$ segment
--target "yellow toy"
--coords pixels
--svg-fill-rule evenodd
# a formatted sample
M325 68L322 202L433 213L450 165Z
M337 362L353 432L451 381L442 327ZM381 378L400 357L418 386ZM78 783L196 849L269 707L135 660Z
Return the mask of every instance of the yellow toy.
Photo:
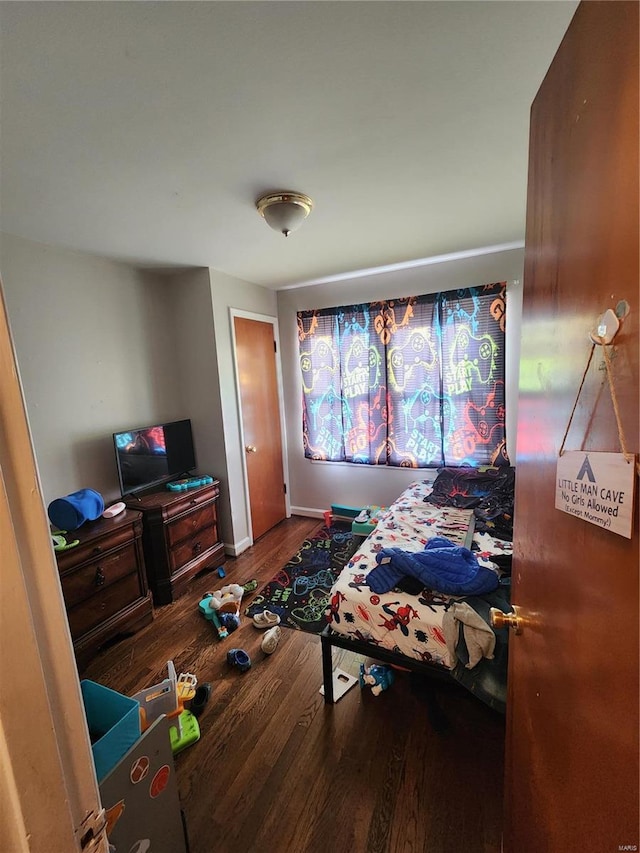
M184 704L192 699L196 693L197 677L190 673L182 673L178 677L172 660L167 662L168 677L161 682L135 694L132 698L139 703L141 731L145 732L162 713L171 719L175 719L175 724L169 726L173 753L177 753L200 738L199 723L189 710L185 710Z

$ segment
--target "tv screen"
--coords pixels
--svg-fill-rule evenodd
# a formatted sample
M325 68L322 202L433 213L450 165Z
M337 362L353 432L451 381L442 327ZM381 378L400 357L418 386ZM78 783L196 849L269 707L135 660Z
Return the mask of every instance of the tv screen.
M190 419L133 429L113 434L119 480L122 495L130 494L167 481L188 473L196 467L195 454Z

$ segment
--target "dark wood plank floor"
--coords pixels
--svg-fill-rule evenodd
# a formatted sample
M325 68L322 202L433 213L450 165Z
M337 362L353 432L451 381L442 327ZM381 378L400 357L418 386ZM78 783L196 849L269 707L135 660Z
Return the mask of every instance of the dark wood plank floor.
M266 657L260 650L261 633L244 617L240 628L224 641L219 641L211 624L198 613L197 604L204 593L222 585L216 573L195 578L188 593L173 604L156 609L156 620L133 637L125 638L100 653L80 675L129 695L166 677L166 661L173 658L177 671L188 671L213 684L213 695L200 719L201 740L174 759L192 853L245 853L252 850L279 853L371 853L386 851L428 851L432 853L499 853L501 839L504 720L461 688L437 684L434 689L449 726L438 733L428 721L428 706L420 687L407 673L399 673L393 686L378 697L356 686L334 706L326 707L318 690L322 681L320 643L316 636L285 629L276 653ZM295 516L277 526L240 557L226 561L227 582L268 581L320 522ZM243 647L252 658L252 668L243 675L226 664L226 652L232 647ZM336 648L333 662L356 675L361 658Z

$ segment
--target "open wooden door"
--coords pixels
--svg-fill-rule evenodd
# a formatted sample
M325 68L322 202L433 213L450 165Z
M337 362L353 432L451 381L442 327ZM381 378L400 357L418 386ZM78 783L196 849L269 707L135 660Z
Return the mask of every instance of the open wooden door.
M285 479L283 461L283 446L276 362L274 323L241 316L234 316L234 326L236 359L250 509L253 541L257 539L286 517Z
M639 550L637 476L631 540L554 508L557 459L590 350L589 334L600 314L626 300L631 309L610 350L621 419L629 453L639 452L639 265L638 4L634 2L582 2L532 106L518 435L512 600L524 615L523 633L511 637L507 727L504 853L535 853L633 851L640 849L638 797L639 715ZM567 438L566 450L620 452L618 431L601 348L596 348Z
M76 853L107 853L106 825L93 764L90 741L62 592L39 482L0 281L0 683L0 850L12 853Z

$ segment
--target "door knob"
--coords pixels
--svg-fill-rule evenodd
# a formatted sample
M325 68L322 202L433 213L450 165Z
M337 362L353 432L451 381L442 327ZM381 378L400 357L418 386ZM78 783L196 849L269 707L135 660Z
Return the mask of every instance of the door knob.
M257 448L253 445L246 445L245 448L246 451L251 453L255 453L257 450Z
M518 607L513 606L513 613L505 613L500 609L492 607L489 611L490 624L494 628L511 628L517 635L522 633L524 618L520 615Z

